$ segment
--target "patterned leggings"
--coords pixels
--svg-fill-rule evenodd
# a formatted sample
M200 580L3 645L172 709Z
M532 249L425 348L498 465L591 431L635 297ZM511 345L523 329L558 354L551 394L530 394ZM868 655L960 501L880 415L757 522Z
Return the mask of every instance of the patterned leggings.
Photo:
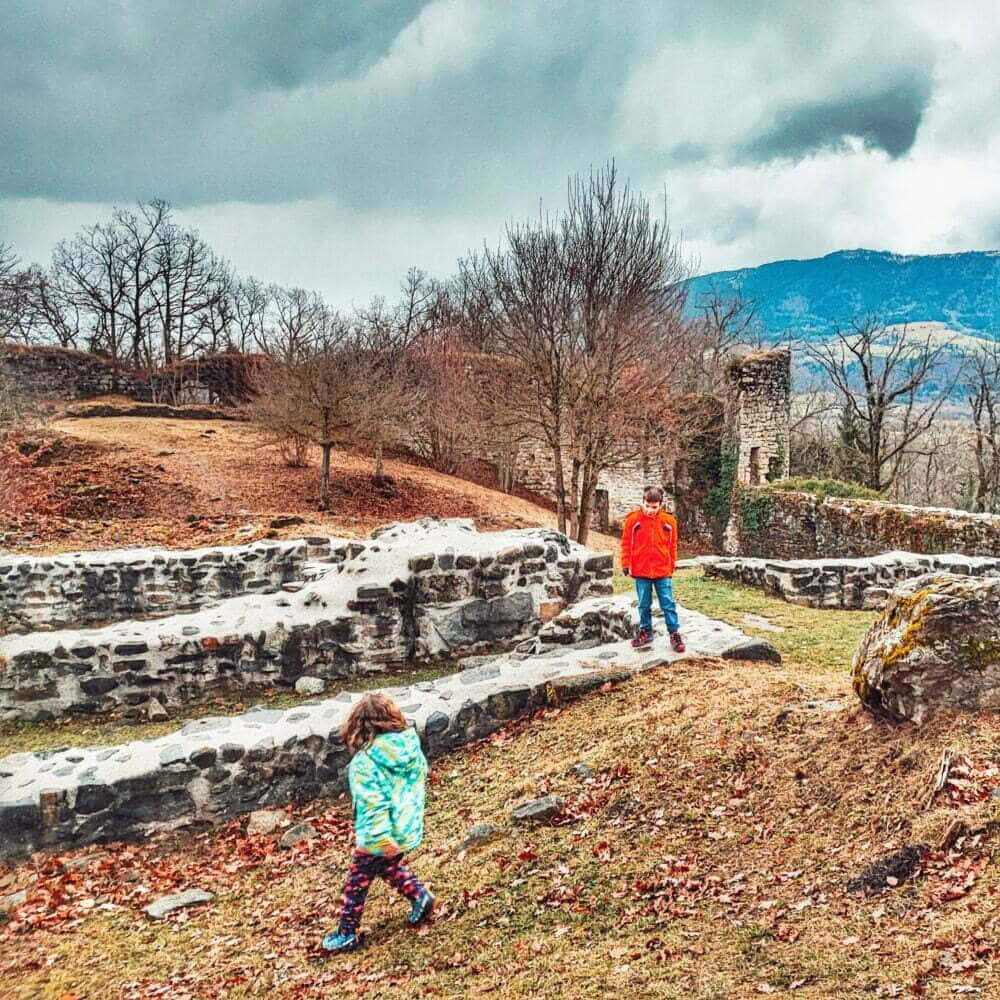
M371 884L376 877L380 877L411 901L418 900L425 889L414 875L402 862L402 856L390 858L355 850L344 890L344 898L338 933L345 935L356 934L361 918L366 898Z

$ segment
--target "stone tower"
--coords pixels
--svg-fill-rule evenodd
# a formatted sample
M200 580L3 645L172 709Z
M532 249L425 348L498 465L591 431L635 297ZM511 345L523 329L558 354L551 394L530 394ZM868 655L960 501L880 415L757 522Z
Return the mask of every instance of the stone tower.
M747 355L733 361L728 370L733 405L732 430L736 454L735 484L754 485L787 477L789 468L790 381L791 351L787 348L776 348Z

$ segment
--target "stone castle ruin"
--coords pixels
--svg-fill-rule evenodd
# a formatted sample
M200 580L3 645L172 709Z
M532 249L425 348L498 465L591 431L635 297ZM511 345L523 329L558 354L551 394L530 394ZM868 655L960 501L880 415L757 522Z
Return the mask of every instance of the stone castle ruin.
M789 470L789 433L791 398L791 352L787 347L755 353L736 359L729 365L727 373L732 392L731 432L735 451L735 483L753 486L786 478Z
M432 681L386 689L415 726L431 757L485 735L534 708L557 704L676 657L668 648L632 650L633 595L611 596L612 556L588 551L556 532L539 529L479 533L468 520L390 525L363 541L321 538L184 552L137 550L0 560L1 625L9 633L0 639L0 719L43 720L69 714L145 718L151 706L179 707L216 688L242 698L256 685L321 692L327 680L421 664L455 662L455 671ZM282 805L343 791L348 756L338 730L359 694L345 693L282 710L259 707L241 715L197 719L166 736L114 746L21 753L0 759L0 860L196 823L214 822L264 806ZM774 647L694 612L684 611L688 656L779 660ZM94 608L89 597L107 587L108 599Z

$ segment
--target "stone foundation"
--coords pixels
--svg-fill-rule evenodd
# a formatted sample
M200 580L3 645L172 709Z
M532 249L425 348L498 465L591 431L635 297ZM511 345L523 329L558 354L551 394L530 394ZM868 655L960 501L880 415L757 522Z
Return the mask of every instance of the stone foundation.
M258 709L233 718L222 717L194 720L172 735L118 746L16 754L0 760L0 860L13 860L39 850L67 849L102 840L137 837L159 830L222 820L258 808L311 799L344 791L348 756L337 731L359 694L344 693L332 699L304 704L286 711ZM489 734L508 721L543 706L563 703L606 683L624 681L634 673L678 658L663 635L649 648L636 652L627 641L601 643L601 637L618 633L633 616L633 596L586 600L544 627L517 652L488 658L476 657L473 666L437 681L386 689L418 731L430 757ZM680 608L689 657L706 656L736 659L777 659L776 650L724 624Z
M390 525L364 543L346 543L347 551L322 549L341 561L303 564L306 583L285 586L291 591L234 597L193 613L145 621L132 621L95 629L37 632L0 639L0 719L42 720L69 713L90 714L125 707L129 715L140 716L153 698L165 705L187 703L215 688L250 685L293 686L300 677L339 678L487 650L537 630L540 621L555 616L578 597L611 592L612 557L589 552L557 532L537 529L479 534L468 520Z
M287 584L303 582L308 564L340 562L364 546L344 539L319 537L287 541L261 542L243 546L189 550L141 549L113 550L38 557L0 557L0 633L65 628L130 618L192 611L218 603L222 599L252 593L270 593Z
M792 603L810 607L855 610L871 610L883 608L891 591L902 582L930 572L945 572L970 576L1000 575L1000 558L966 556L959 554L925 555L903 552L891 552L867 559L819 559L774 560L748 557L718 558L702 561L707 575L735 583L756 587Z
M858 558L896 551L926 554L957 553L974 556L1000 557L1000 515L976 514L950 509L916 507L869 500L830 498L821 501L810 494L767 488L742 487L737 493L731 523L732 544L726 550L743 555L777 559L816 558Z

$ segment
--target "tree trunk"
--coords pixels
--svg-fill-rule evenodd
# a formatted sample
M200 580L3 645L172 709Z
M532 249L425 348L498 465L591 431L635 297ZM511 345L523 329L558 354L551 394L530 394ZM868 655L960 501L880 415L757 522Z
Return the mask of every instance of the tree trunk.
M581 462L578 455L574 454L572 460L572 468L569 495L569 507L570 511L569 528L570 537L575 537L578 531L579 523L577 504L580 488L580 474Z
M557 525L560 532L565 534L567 529L565 477L562 463L563 459L561 443L554 443L552 449L555 466L554 471L557 512Z
M380 441L375 444L375 468L374 477L376 481L381 481L384 477L383 443Z
M584 472L581 485L579 503L577 541L581 544L586 544L589 533L591 514L596 488L597 476L588 467Z
M322 444L322 460L321 491L319 507L324 511L329 510L330 462L330 457L332 446L329 442Z

